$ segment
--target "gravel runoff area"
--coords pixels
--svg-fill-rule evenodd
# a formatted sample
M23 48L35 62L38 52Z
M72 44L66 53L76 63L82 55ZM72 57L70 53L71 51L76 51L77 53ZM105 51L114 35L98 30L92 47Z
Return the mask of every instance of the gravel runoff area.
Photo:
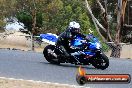
M8 78L0 77L0 88L84 88L84 87L72 85L64 84L53 83L47 82L36 81L30 80L26 80L18 79Z

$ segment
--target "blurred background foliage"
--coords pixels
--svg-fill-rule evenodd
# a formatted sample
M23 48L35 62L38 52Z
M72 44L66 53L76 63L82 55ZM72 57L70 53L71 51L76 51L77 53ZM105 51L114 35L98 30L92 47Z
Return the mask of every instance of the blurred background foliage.
M57 34L59 34L65 30L67 28L70 21L76 21L80 23L82 33L86 34L90 33L89 32L88 28L95 32L92 33L99 38L101 40L100 36L98 34L92 21L92 19L90 15L88 13L86 7L85 0L0 0L0 27L3 27L5 24L6 23L2 20L4 19L12 16L13 17L17 17L20 22L24 23L25 27L30 31L32 31L33 17L32 12L33 14L34 8L34 3L36 7L36 29L35 34L35 35L39 35L41 33L45 33L49 32ZM107 7L108 11L108 15L112 18L110 19L109 20L110 28L110 32L111 34L115 34L116 21L117 9L117 0L108 0ZM98 20L103 24L103 22L101 16L101 11L97 3L96 4L96 0L88 0L89 3L93 12L93 13ZM104 4L104 1L106 0L100 0L101 3ZM127 17L131 14L126 14L125 18ZM125 22L127 23L129 19L125 19ZM125 11L129 12L130 8ZM107 48L105 44L103 46ZM130 16L129 18L131 19L132 17ZM113 38L116 36L112 36ZM104 34L105 36L105 33Z
M90 21L91 21L91 19L88 15L87 10L86 10L84 1L80 0L35 0L36 10L37 10L36 15L37 13L36 19L36 23L37 33L34 34L37 34L50 32L54 33L59 34L66 29L70 21L76 21L80 23L81 27L83 33L86 33L90 32L87 30L90 29L94 30L94 26L93 25ZM5 18L10 17L10 16L17 17L19 21L24 23L28 30L31 31L32 27L32 21L33 23L32 14L34 8L33 5L34 5L33 0L0 0L0 7L1 13L0 22L0 26L3 26L2 20ZM92 3L92 0L91 1Z

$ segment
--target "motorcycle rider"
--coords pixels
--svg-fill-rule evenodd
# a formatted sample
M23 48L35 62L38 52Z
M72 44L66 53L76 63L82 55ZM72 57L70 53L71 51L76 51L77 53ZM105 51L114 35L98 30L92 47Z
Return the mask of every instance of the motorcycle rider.
M70 46L71 48L70 44L71 40L75 38L75 36L79 35L80 36L84 38L86 37L86 36L80 33L80 24L74 21L70 22L68 27L64 32L60 34L58 39L56 43L56 45L60 47L60 48L68 59L70 57L69 52L71 50Z

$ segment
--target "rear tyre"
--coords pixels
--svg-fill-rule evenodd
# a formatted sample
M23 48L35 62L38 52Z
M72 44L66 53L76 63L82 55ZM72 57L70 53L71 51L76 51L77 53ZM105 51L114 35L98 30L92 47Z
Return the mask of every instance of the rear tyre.
M96 57L94 59L93 57L92 64L95 68L104 70L104 69L108 68L109 64L109 60L107 56L105 54L101 54Z
M54 53L55 46L53 45L49 45L45 47L43 51L44 56L47 61L53 64L60 64L60 63L55 52Z

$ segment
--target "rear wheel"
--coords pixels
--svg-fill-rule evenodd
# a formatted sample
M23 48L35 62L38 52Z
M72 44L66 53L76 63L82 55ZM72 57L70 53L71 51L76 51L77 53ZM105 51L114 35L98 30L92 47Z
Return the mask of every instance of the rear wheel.
M54 45L49 45L45 47L43 51L44 56L47 61L53 64L60 64L56 54L54 51L55 47Z
M108 68L109 64L109 60L107 56L105 54L101 54L97 56L98 57L93 58L92 63L91 61L92 64L95 68L104 70L104 69Z

